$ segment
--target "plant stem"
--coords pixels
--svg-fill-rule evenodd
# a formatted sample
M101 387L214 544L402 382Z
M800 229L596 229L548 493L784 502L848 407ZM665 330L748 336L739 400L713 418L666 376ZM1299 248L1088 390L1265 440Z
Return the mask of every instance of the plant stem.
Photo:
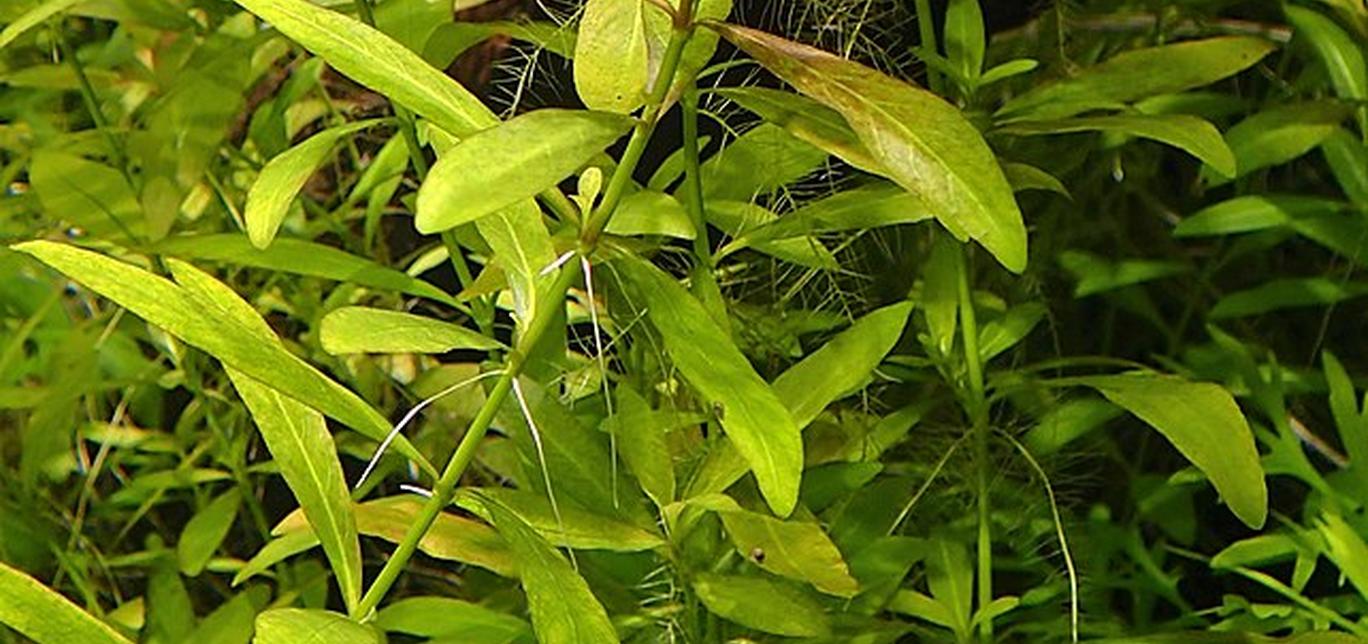
M956 267L960 318L965 359L968 374L969 398L966 405L972 424L976 475L978 523L977 540L977 608L982 609L992 601L992 545L990 517L989 480L992 465L989 459L988 441L989 437L988 416L981 359L979 354L977 321L973 305L967 261L968 248L966 245L957 256ZM992 639L992 619L983 619L979 632L984 642Z
M920 46L929 53L934 54L939 51L935 29L934 15L931 9L930 0L916 0L915 6L920 38ZM928 87L934 92L939 94L942 90L941 76L927 64L926 69Z
M683 94L681 102L683 117L682 145L685 164L685 176L684 187L686 198L686 207L695 229L693 248L698 261L705 263L710 270L713 263L712 253L708 243L708 233L704 213L705 206L701 178L701 170L698 127L698 94L696 90L691 89Z
M86 72L75 51L68 40L61 26L57 25L53 30L58 48L62 56L71 67L78 81L83 102L96 128L106 140L110 150L112 162L120 172L131 189L138 190L128 166L127 156L122 143L112 130L100 107L99 100Z
M554 296L548 305L538 309L513 350L508 355L500 375L433 488L432 493L377 577L351 612L352 619L364 620L372 613L395 582L442 510L451 502L460 479L474 458L485 435L524 367L529 354L552 324L568 291L582 275L582 262L567 261L550 290ZM673 80L683 48L692 32L692 27L684 26L674 29L657 81L640 121L633 133L625 155L611 179L609 191L587 224L580 241L580 253L586 257L593 252L599 235L606 226L618 204L652 133L667 92Z

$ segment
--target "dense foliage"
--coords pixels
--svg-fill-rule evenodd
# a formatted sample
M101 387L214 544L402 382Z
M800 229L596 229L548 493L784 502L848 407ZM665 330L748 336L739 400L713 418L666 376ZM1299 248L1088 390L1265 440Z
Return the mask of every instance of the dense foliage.
M532 642L915 641L1340 642L1368 636L1368 344L1364 344L1368 214L1368 7L1360 0L1079 0L1044 3L1023 23L1003 26L992 3L867 0L589 0L585 3L382 0L4 0L0 11L0 473L0 642Z

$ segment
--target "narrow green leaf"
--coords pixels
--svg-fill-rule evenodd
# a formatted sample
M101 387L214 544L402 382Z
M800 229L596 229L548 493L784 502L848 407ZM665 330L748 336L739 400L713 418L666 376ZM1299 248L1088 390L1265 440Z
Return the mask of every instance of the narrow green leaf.
M259 249L253 246L246 236L238 234L211 234L174 237L160 243L154 248L159 253L185 259L219 262L328 279L418 296L449 304L455 301L451 296L429 283L372 261L332 247L298 239L277 239L268 249Z
M33 640L45 644L129 644L128 640L107 625L84 611L67 599L21 571L0 562L0 623Z
M337 71L407 107L453 135L464 136L497 124L499 119L477 98L444 73L428 65L420 56L379 31L351 18L303 0L237 0L238 4L270 23L282 33L327 62Z
M1276 45L1266 39L1250 36L1225 36L1126 51L1099 64L1081 70L1071 77L1037 87L1007 102L997 114L998 118L1011 119L1023 118L1044 119L1065 118L1092 109L1109 108L1150 96L1176 93L1210 84L1251 67L1275 49Z
M780 516L788 515L796 504L803 463L800 430L790 414L724 332L712 320L700 304L670 276L644 261L632 258L613 263L623 276L635 302L642 303L652 324L660 333L672 361L701 397L717 411L725 432L755 474L761 490L773 511Z
M703 162L700 173L706 201L721 200L743 202L753 201L757 196L767 195L806 176L820 167L827 159L827 153L796 137L777 125L761 123L730 142L718 152Z
M1323 369L1329 390L1329 405L1337 428L1341 443L1349 460L1350 470L1358 473L1358 476L1368 478L1368 410L1360 410L1352 380L1340 361L1329 350L1322 352Z
M41 149L35 152L28 169L32 188L49 219L81 227L87 234L116 238L134 237L145 232L145 219L136 194L118 170L107 165L64 152Z
M539 209L535 201L529 199L476 221L476 227L481 236L494 252L493 265L501 269L506 277L514 298L516 320L530 321L543 303L542 287L555 277L554 272L548 274L544 270L556 260L555 250ZM545 306L559 306L561 302L546 302Z
M988 69L978 80L978 85L981 87L1005 80L1012 77L1035 70L1039 65L1037 60L1026 58L1010 60Z
M576 90L584 104L590 108L623 114L630 113L644 103L651 73L645 11L659 11L644 0L588 0L581 18L575 47L573 73Z
M670 195L652 190L642 190L623 198L605 230L610 234L628 236L653 236L657 235L689 240L695 239L696 233L693 224L682 204Z
M676 482L672 455L665 438L669 428L658 422L659 418L644 399L629 386L618 385L613 394L617 407L615 415L605 420L605 427L617 438L617 445L625 463L635 476L648 496L660 507L674 502Z
M956 617L945 603L917 591L904 589L897 591L890 601L888 606L889 610L927 621L957 631L966 627Z
M1012 191L991 151L978 132L956 108L931 93L837 56L761 32L727 24L712 24L727 38L796 89L841 114L889 178L919 198L957 238L980 241L1007 269L1020 273L1027 263L1025 226Z
M950 63L958 67L961 75L967 79L975 80L981 75L986 47L983 14L978 0L950 0L946 12L944 31L944 44L946 56Z
M767 121L782 128L795 137L862 169L881 174L879 162L872 156L839 112L809 98L789 92L761 87L718 88L712 92L733 101Z
M1299 549L1297 542L1292 536L1285 534L1265 534L1237 541L1229 545L1212 557L1210 564L1213 569L1231 569L1237 567L1259 566L1291 559L1296 555Z
M21 15L0 30L0 51L29 30L41 24L49 18L70 8L84 0L46 0Z
M1267 494L1263 471L1252 433L1239 408L1227 390L1215 384L1189 382L1175 377L1139 374L1079 378L1080 383L1096 389L1110 401L1132 413L1160 432L1191 462L1207 476L1233 513L1251 528L1260 529L1267 516Z
M827 634L831 628L822 606L811 596L792 586L760 577L701 573L693 578L693 589L710 612L743 626L769 633L792 637L815 637Z
M526 595L538 641L544 644L580 644L617 643L619 639L605 611L584 580L559 553L511 510L496 501L486 498L483 503L494 519L495 526L506 540L517 558L520 581Z
M1343 29L1330 18L1316 11L1287 3L1283 8L1289 21L1296 31L1295 35L1299 41L1306 43L1315 53L1327 71L1336 94L1343 99L1363 101L1368 98L1368 69L1360 45Z
M428 234L440 232L510 207L551 187L572 174L629 130L633 120L616 114L577 110L541 109L526 113L497 126L470 136L442 154L418 192L415 222L419 231Z
M760 567L781 576L808 583L821 592L847 598L854 596L859 588L840 552L817 523L797 520L786 521L738 508L732 511L718 512L723 524L738 553Z
M365 307L342 307L324 316L320 323L319 336L323 349L333 355L360 353L442 353L459 349L488 351L502 348L501 343L464 327L431 318L405 313Z
M1057 452L1069 443L1083 436L1123 413L1118 407L1106 401L1091 396L1078 399L1065 401L1053 407L1039 419L1035 426L1025 435L1023 442L1035 457L1046 456Z
M1287 308L1326 306L1368 295L1368 283L1358 282L1348 282L1338 279L1316 277L1275 279L1255 287L1229 294L1221 298L1207 315L1214 320L1263 314Z
M267 163L249 190L243 216L248 236L255 248L264 249L271 244L293 201L309 179L328 158L338 143L351 134L378 124L378 119L356 122L323 130L272 159Z
M331 565L345 603L350 608L359 600L362 583L362 569L358 533L347 486L336 451L322 415L230 367L228 373L236 389L251 413L277 465L321 543Z
M240 488L234 487L209 503L192 517L183 529L177 542L177 554L182 574L191 577L197 576L202 570L226 537L236 518L241 499Z
M894 184L879 182L843 191L808 204L771 222L744 231L716 254L720 258L747 247L760 243L824 233L860 230L924 221L932 216L916 198Z
M747 231L777 222L780 217L767 209L748 201L713 199L706 202L705 220L733 237L743 237ZM814 238L801 238L792 237L769 241L754 242L747 244L755 250L788 262L815 269L833 271L840 270L841 265L824 243Z
M380 644L384 641L379 633L369 626L357 623L340 614L323 610L291 608L274 608L258 615L255 622L255 644L298 644L306 642L310 644Z
M191 345L200 348L228 366L312 406L376 441L384 440L390 431L390 422L354 394L289 352L260 317L226 286L185 263L170 259L168 263L178 272L179 285L131 265L89 250L47 241L34 241L13 246L15 250L27 253ZM430 472L431 464L402 436L394 440L395 448ZM205 316L206 310L220 313L217 317Z
M954 240L945 234L937 233L933 241L931 249L922 269L922 285L920 302L933 346L943 356L949 356L954 347L958 320L957 264L962 250Z
M1223 176L1232 177L1236 174L1236 160L1220 133L1212 124L1196 116L1178 115L1124 115L1074 118L1064 120L1015 122L1000 129L1001 133L1023 135L1038 135L1072 133L1089 131L1108 132L1151 139L1182 149L1208 165Z
M1059 253L1058 263L1078 280L1073 297L1080 298L1182 274L1190 270L1186 265L1172 261L1122 259L1114 262L1096 255L1081 251L1070 250Z
M473 603L445 597L409 597L389 604L378 612L375 619L376 625L388 632L394 632L452 642L465 642L471 644L529 644L533 642L531 625L517 617Z
M1253 232L1288 225L1299 219L1312 216L1341 212L1347 207L1343 202L1317 197L1298 195L1245 195L1211 205L1183 219L1174 229L1173 234L1178 237L1193 237Z
M1338 130L1341 122L1352 113L1352 108L1344 104L1324 101L1280 105L1252 115L1229 129L1225 139L1235 156L1237 169L1235 177L1241 177L1258 170L1287 163L1316 148L1324 140ZM1226 181L1204 171L1204 176L1211 185L1218 185Z
M1321 151L1341 188L1350 201L1362 209L1368 209L1368 145L1341 127L1325 138L1321 145Z
M664 545L664 541L657 535L612 516L599 513L562 498L554 508L546 495L538 492L500 488L464 488L458 492L454 502L459 506L486 520L493 521L493 515L484 500L492 499L513 513L553 545L577 549L634 552L649 550Z
M961 542L943 538L930 540L927 561L927 582L932 596L947 609L952 621L952 627L958 633L966 635L969 631L970 615L973 604L973 580L974 570L970 562L968 551Z
M1042 304L1035 301L1010 308L1003 316L988 322L981 327L979 333L979 349L982 361L986 362L1015 345L1027 336L1046 315L1049 310Z
M1021 163L1009 162L1003 164L1003 172L1014 191L1019 192L1027 190L1038 190L1054 192L1072 200L1072 195L1060 180L1048 172L1032 165Z
M318 538L308 529L286 533L269 541L236 572L231 583L235 586L257 575L267 571L278 563L296 555L300 554L320 545Z
M1364 598L1368 598L1368 546L1355 528L1338 515L1327 512L1315 523L1327 547L1326 555L1340 570Z

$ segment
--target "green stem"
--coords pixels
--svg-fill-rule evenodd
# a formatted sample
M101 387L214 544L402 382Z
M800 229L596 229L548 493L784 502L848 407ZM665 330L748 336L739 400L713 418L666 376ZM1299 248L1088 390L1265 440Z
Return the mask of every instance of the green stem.
M110 150L113 163L121 173L131 189L138 190L128 166L127 156L122 143L112 130L108 121L101 109L97 95L74 49L68 40L60 25L53 29L59 51L72 69L78 81L83 102L96 128L106 140Z
M705 217L705 205L702 185L698 127L698 92L691 89L682 95L683 126L682 141L686 172L684 186L686 196L686 207L695 229L694 251L698 260L711 269L713 262L712 253L708 243L708 232Z
M550 290L555 295L547 306L539 308L506 360L502 372L434 486L431 495L380 572L351 613L353 619L364 620L373 612L395 582L442 510L451 502L460 479L474 458L486 433L525 365L528 354L541 340L559 313L559 304L573 285L582 275L582 263L574 260L565 263ZM658 119L661 106L675 75L682 50L693 29L682 26L674 31L650 100L636 129L628 146L628 150L613 176L609 191L587 225L580 243L580 251L585 257L593 251L598 237L612 216Z
M934 16L931 9L930 0L916 0L915 6L920 38L920 46L929 53L934 54L939 51L935 29ZM939 94L942 90L941 76L928 65L926 69L928 87L934 92Z
M978 328L973 304L966 256L969 250L966 246L957 256L956 266L961 327L966 366L968 373L969 399L966 404L972 424L977 488L977 593L979 610L985 607L992 601L992 545L990 517L989 481L992 465L989 459L988 441L989 437L988 409L986 401L983 373L978 343ZM981 621L980 634L984 641L992 641L992 619Z

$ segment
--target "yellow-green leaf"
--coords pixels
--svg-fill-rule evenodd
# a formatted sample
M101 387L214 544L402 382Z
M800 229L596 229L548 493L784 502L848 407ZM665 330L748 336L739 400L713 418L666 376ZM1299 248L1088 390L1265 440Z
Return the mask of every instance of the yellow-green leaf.
M646 11L660 11L648 6L646 0L588 0L581 19L575 48L573 73L576 90L584 104L592 109L627 114L644 104L650 73L650 54L646 32Z
M501 348L501 343L464 327L435 319L401 312L364 307L343 307L326 314L320 323L319 337L323 349L333 355L360 353L443 353L457 349L490 350Z
M130 644L128 640L107 625L84 611L69 600L23 572L0 562L0 623L33 641L48 644Z
M384 641L379 632L369 626L357 623L340 614L324 610L291 608L274 608L258 615L255 622L254 644L380 644Z
M1000 129L1002 133L1024 135L1058 134L1091 131L1110 132L1150 139L1182 149L1208 165L1223 176L1232 177L1236 172L1235 157L1217 129L1203 118L1187 115L1116 115L1116 116L1082 117L1063 120L1017 122Z

